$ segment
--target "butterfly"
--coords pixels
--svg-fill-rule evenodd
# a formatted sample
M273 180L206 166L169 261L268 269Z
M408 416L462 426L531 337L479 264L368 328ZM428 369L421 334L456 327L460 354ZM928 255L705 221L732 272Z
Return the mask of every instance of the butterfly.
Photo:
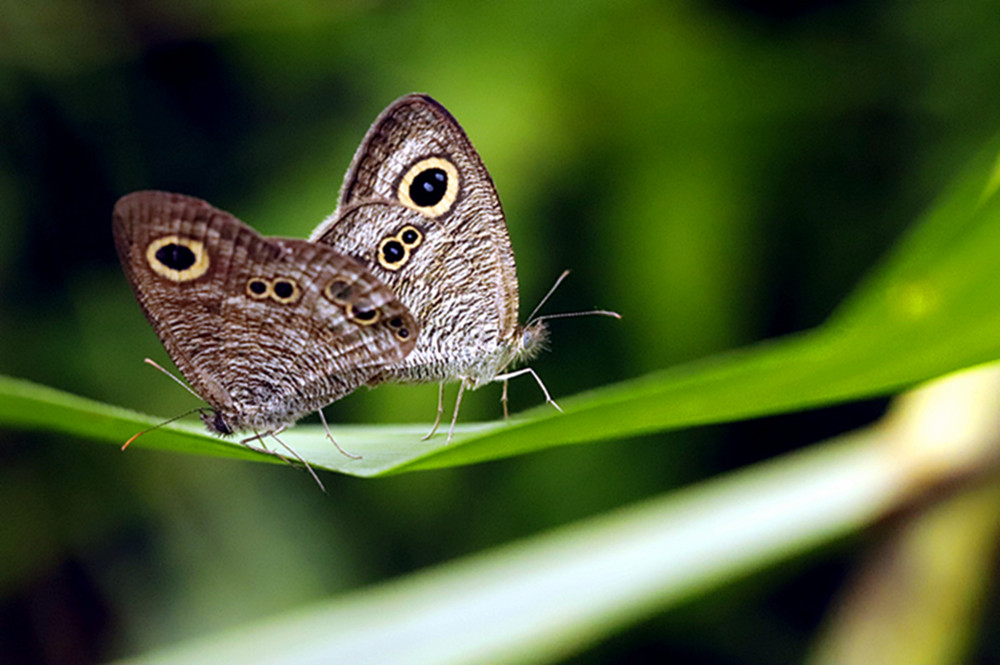
M491 177L461 126L444 107L425 94L412 94L394 101L375 121L356 152L343 184L336 209L309 238L358 259L406 304L423 329L412 353L380 371L368 384L438 382L439 392L437 416L428 438L437 430L443 411L444 383L457 380L459 388L448 439L453 435L463 392L498 380L504 383L502 400L507 413L507 380L526 373L534 376L548 403L558 408L538 376L529 366L512 372L510 368L533 359L546 346L548 330L543 316L521 326L518 320L518 283L515 262L503 210Z
M182 374L210 408L201 414L209 430L225 435L240 431L269 435L355 390L412 352L420 331L419 324L389 288L355 260L327 246L296 239L266 238L234 217L195 197L156 191L139 191L120 198L113 211L113 233L121 264L143 312Z
M114 208L113 229L120 260L141 307L178 368L209 407L201 416L210 430L223 434L250 430L259 436L275 434L301 417L359 388L389 382L439 384L438 411L428 439L441 423L444 383L460 382L448 439L453 435L464 390L502 380L505 416L508 378L532 374L549 403L559 409L532 368L510 369L537 356L549 337L543 316L518 324L518 284L514 259L500 200L487 170L458 122L431 97L413 93L394 102L376 120L357 151L344 182L336 211L316 229L309 241L264 237L229 214L193 197L157 191L137 192L121 198Z

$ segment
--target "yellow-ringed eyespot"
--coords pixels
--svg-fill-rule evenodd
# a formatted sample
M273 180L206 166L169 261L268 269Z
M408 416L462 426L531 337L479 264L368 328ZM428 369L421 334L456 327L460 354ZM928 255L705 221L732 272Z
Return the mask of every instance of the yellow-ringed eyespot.
M324 289L324 295L334 303L340 306L344 306L349 304L352 289L351 284L344 280L340 279L335 279L328 284Z
M377 260L382 267L394 271L399 269L409 261L411 250L419 246L423 239L423 233L416 226L406 225L394 236L387 236L380 242L377 254Z
M175 282L185 282L199 278L207 272L210 264L208 253L201 241L174 235L162 237L153 241L147 246L146 255L147 263L154 272L163 277Z
M263 300L271 297L272 293L271 283L266 279L258 277L252 277L247 281L246 290L247 295L254 299Z
M399 269L408 262L410 255L410 250L401 243L397 237L391 236L385 238L380 242L377 255L377 259L380 265L388 270L394 271Z
M420 245L423 239L423 234L421 230L411 225L407 225L400 230L396 237L406 249L413 249Z
M287 304L296 302L301 295L301 290L295 281L288 278L281 277L275 279L271 286L273 299L282 304Z
M459 173L454 163L443 157L430 157L419 161L409 168L401 179L397 192L398 199L405 205L429 217L438 217L449 211L456 201L459 189Z
M372 307L359 303L348 304L346 308L346 314L348 318L362 325L368 326L377 322L380 318L379 311Z

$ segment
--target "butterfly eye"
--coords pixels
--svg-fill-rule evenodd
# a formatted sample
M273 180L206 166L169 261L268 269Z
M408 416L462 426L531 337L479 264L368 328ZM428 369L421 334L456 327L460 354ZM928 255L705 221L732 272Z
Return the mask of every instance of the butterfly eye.
M172 235L159 238L149 244L146 251L146 260L151 269L161 276L176 282L182 282L194 280L206 273L210 264L209 256L202 242L194 239Z
M401 180L397 192L399 200L405 205L430 217L439 217L451 209L457 198L459 187L459 176L457 168L450 160L442 157L431 157L421 160L410 167Z

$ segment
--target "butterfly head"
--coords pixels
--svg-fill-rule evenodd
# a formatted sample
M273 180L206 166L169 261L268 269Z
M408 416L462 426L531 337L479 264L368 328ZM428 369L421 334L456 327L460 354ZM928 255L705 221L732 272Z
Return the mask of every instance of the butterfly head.
M548 347L549 331L544 321L540 320L535 320L524 327L521 333L519 346L516 351L514 359L515 363L522 363L527 362L535 358Z
M210 431L226 436L233 434L234 430L229 424L223 415L221 411L213 408L204 408L199 411L202 421Z

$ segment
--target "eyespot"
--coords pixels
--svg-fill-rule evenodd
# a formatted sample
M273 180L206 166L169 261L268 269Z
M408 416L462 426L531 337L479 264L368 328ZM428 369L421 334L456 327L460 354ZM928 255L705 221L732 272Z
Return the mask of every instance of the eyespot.
M253 277L248 280L246 288L246 292L251 298L258 299L265 299L271 296L271 283L264 279L257 277Z
M394 236L387 236L383 238L379 245L377 256L379 264L388 270L398 270L410 260L410 251L420 245L423 239L423 234L416 226L406 225Z
M423 235L421 231L415 227L410 225L403 227L397 235L397 239L408 249L412 249L420 245L423 239Z
M153 241L147 246L146 255L147 263L154 272L167 279L176 282L185 282L199 278L207 272L210 264L208 253L205 249L203 242L190 238L186 238L175 235L161 237Z
M374 308L368 308L364 305L358 304L348 304L346 308L346 313L348 318L355 321L360 324L367 326L375 323L380 319L379 311Z
M381 266L389 270L397 270L403 266L409 259L409 250L395 237L386 237L380 243L378 253L378 261Z
M298 300L301 294L301 290L295 281L287 278L276 278L272 285L272 296L275 301L284 304L292 303Z
M394 334L400 341L404 341L410 337L410 332L404 325L404 319L400 316L395 316L388 320L387 324L392 330Z
M451 160L441 157L431 157L419 161L409 168L401 180L397 192L399 200L405 205L430 217L438 217L450 210L457 198L459 187L459 176L457 168Z
M414 203L421 207L432 207L442 200L447 192L448 180L447 172L438 168L427 168L416 175L410 185L408 192Z
M337 305L344 306L349 304L352 289L351 284L346 281L339 279L335 279L328 284L324 290L324 295L330 300Z

